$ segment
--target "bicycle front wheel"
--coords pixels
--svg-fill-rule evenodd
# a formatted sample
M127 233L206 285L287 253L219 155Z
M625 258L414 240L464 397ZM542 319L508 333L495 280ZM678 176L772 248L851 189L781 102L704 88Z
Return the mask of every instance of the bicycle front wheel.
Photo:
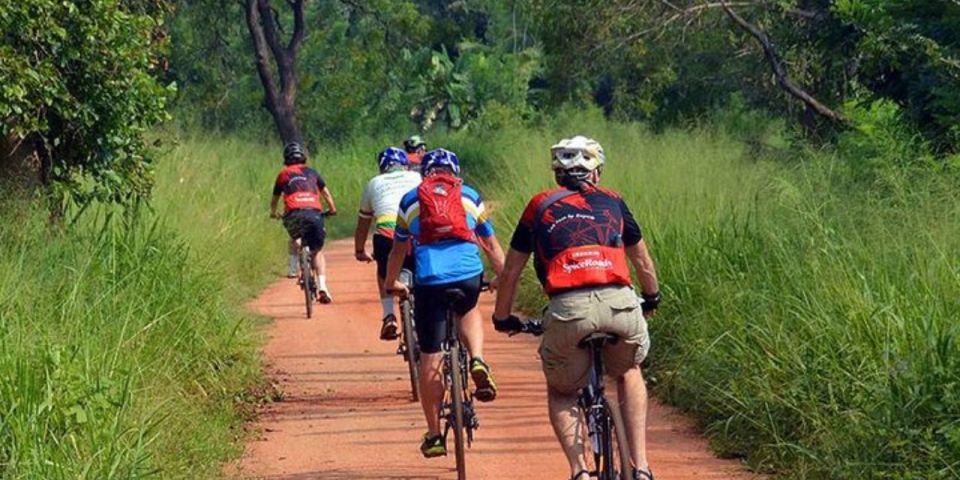
M401 301L401 308L400 308L402 327L402 337L405 359L407 363L410 377L412 396L414 401L418 401L420 397L419 372L419 349L414 326L412 303L408 297Z
M455 340L450 345L450 351L451 383L450 387L451 403L453 410L453 424L449 426L453 428L457 470L459 480L466 480L465 457L465 439L466 435L464 417L464 381L462 361L460 353L461 348L459 341Z

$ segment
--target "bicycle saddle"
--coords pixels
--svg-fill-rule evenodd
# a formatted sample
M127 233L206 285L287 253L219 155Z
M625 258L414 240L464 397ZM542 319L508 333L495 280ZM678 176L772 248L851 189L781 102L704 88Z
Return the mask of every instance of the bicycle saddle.
M460 302L466 298L466 293L462 289L456 288L451 288L444 291L444 298L448 305L453 305Z
M608 344L615 344L619 338L618 336L612 334L601 332L595 332L581 339L578 343L578 348L588 348L592 345L602 346Z

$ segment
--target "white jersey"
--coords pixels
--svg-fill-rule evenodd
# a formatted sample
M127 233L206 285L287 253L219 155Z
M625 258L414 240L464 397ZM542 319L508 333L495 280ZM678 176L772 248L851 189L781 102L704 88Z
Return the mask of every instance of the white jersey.
M377 175L369 181L363 192L359 208L361 217L374 219L377 234L393 238L397 215L400 202L404 195L418 186L421 181L421 176L417 172L405 170L398 170Z

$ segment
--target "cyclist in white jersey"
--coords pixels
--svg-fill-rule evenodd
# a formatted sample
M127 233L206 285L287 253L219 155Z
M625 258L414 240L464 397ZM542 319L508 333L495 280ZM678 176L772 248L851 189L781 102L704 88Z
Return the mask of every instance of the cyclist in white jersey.
M376 261L378 286L383 313L380 339L391 340L398 338L398 326L394 310L394 296L384 291L384 282L388 257L393 245L394 232L400 201L404 194L417 187L421 181L420 173L408 170L409 162L406 154L402 149L388 147L377 155L380 173L369 181L362 195L359 210L359 216L355 233L355 256L358 261L369 262ZM365 247L371 224L375 227L373 238L373 257L368 254ZM414 271L413 258L409 254L404 267Z

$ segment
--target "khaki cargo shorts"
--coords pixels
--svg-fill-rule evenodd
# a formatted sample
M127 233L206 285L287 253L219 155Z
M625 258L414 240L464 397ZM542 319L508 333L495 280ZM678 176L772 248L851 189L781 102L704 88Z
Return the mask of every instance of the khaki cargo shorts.
M645 319L634 291L628 287L600 287L579 290L558 294L551 298L544 316L544 332L540 348L543 369L548 386L562 393L572 393L586 385L591 365L589 350L578 348L578 343L585 337L597 331L617 335L621 340L604 348L603 357L605 372L612 377L619 376L643 361L651 347Z

